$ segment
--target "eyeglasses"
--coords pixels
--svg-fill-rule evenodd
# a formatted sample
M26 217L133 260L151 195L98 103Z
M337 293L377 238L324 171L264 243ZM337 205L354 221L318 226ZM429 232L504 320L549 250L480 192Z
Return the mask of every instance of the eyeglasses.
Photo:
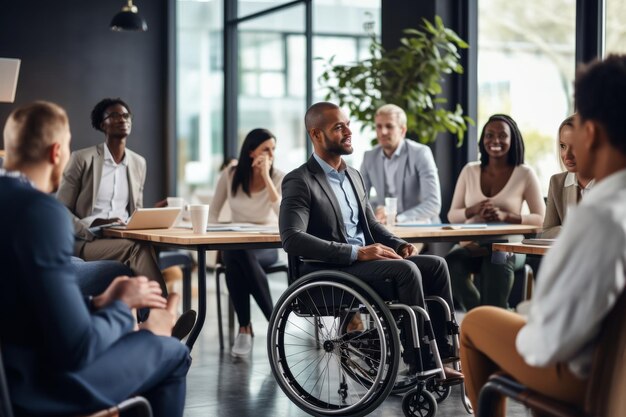
M123 119L127 121L131 120L132 118L131 114L129 113L123 113L113 112L106 115L103 119L103 121L109 119L109 118L117 120L118 119Z

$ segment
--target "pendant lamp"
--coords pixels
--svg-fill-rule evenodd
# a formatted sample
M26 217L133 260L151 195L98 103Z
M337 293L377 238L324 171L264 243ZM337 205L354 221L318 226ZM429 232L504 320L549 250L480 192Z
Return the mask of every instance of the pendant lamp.
M138 13L137 6L133 5L132 0L128 0L126 5L121 8L123 9L112 18L110 25L110 29L114 31L140 31L144 32L147 31L147 23Z

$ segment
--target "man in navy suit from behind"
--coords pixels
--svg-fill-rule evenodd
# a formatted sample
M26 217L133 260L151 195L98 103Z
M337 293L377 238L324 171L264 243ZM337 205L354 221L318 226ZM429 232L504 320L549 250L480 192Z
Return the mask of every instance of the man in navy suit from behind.
M0 172L0 260L4 271L0 279L0 339L12 403L17 415L81 415L111 406L134 394L143 394L151 403L155 416L182 417L185 394L185 379L191 361L187 347L171 336L178 296L173 294L169 300L163 299L159 285L144 278L119 277L100 295L92 299L81 296L71 259L74 243L74 232L65 208L47 193L55 192L70 154L70 134L68 118L64 110L53 103L35 102L11 112L4 129L4 142L7 153L4 167ZM150 318L135 332L131 308L152 308Z

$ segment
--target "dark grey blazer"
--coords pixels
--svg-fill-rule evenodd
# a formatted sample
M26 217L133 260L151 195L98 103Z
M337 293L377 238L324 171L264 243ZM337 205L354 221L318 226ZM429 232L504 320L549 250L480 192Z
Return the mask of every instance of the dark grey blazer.
M308 162L286 175L282 183L282 198L279 219L279 226L282 243L286 252L293 256L298 256L330 263L347 265L351 263L350 257L352 245L347 243L347 233L343 222L339 204L322 168L312 156ZM359 203L359 221L364 233L366 244L381 243L396 250L407 242L394 236L381 224L376 219L368 201L361 175L356 169L348 166L346 172Z

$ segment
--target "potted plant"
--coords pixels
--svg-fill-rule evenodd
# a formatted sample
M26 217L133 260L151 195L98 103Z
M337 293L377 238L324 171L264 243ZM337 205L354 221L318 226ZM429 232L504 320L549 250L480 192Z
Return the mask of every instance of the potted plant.
M447 99L441 96L444 75L454 73L462 74L464 70L460 62L459 48L469 47L455 32L445 27L440 17L436 16L433 24L424 18L422 30L414 29L404 29L406 37L402 38L400 47L387 51L373 36L370 48L371 58L349 65L333 65L334 57L329 60L319 80L320 84L329 89L326 99L338 101L338 105L347 107L352 115L363 123L363 127L375 128L374 116L377 108L386 103L393 103L403 108L407 114L407 129L410 135L422 143L433 143L440 132L449 132L456 135L460 146L469 123L473 124L472 119L464 115L462 107L457 103L455 110L451 111L446 108Z

